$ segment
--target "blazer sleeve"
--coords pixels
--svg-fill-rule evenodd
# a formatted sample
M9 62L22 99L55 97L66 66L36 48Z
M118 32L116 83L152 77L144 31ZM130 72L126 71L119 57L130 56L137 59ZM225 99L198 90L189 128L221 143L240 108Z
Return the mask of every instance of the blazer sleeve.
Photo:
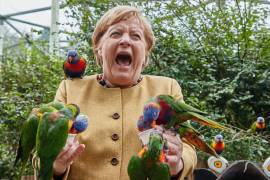
M67 99L66 86L66 82L64 79L60 84L56 92L55 99L54 97L54 101L57 101L62 102L66 104L67 103Z
M183 98L182 90L180 86L176 80L174 79L172 79L171 88L171 96L172 96L177 100L181 101L185 100Z
M189 179L193 179L193 172L196 166L197 162L197 157L195 149L193 146L186 143L184 139L182 139L183 141L183 147L182 158L184 166L178 178L179 180L183 180L185 178ZM171 95L176 99L180 101L184 101L181 88L177 81L173 79L172 82L172 93Z

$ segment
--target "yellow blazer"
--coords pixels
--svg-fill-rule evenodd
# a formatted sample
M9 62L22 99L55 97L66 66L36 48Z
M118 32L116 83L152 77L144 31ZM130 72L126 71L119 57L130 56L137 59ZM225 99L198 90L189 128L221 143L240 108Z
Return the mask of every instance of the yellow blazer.
M67 103L72 103L76 104L80 107L81 113L88 115L89 119L89 125L86 131L82 132L77 136L80 143L85 144L86 148L75 162L71 166L66 174L65 179L80 180L128 180L127 167L129 161L132 155L138 153L141 148L141 144L138 137L137 121L143 110L144 103L151 97L161 94L166 94L171 95L179 100L183 100L181 89L176 80L169 78L156 76L144 75L142 81L132 87L124 89L118 88L106 88L100 85L97 80L96 75L86 76L83 79L75 78L71 80L63 80L58 89L56 95L55 100ZM197 162L197 157L194 148L184 142L183 147L183 153L182 157L184 162L184 168L179 179L184 179L184 177L192 178L192 174Z

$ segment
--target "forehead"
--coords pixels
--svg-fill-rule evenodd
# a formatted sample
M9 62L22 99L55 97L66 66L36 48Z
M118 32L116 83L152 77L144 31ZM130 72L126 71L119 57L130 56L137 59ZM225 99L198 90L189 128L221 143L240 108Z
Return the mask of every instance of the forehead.
M138 18L134 17L131 18L123 20L120 21L111 25L108 29L108 31L115 29L122 28L132 30L137 30L143 32L144 29L143 28L142 24L139 20Z

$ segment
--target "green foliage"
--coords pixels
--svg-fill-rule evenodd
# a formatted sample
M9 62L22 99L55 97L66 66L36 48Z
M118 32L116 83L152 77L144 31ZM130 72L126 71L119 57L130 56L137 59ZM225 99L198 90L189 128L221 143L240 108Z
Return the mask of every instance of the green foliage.
M151 22L157 40L151 56L151 64L144 70L145 74L163 75L175 78L181 86L186 102L209 113L209 117L220 122L227 124L236 132L221 132L203 127L200 130L209 143L217 133L221 133L225 136L226 148L223 154L228 160L247 159L260 162L270 155L270 102L270 60L270 32L266 22L266 17L269 7L260 5L255 1L226 1L225 5L207 4L202 3L195 5L187 1L174 0L166 1L130 1L124 0L120 1L102 0L66 0L66 16L73 19L68 25L80 27L78 32L66 32L70 38L70 45L75 45L79 52L88 59L88 67L86 74L100 73L101 69L96 66L92 50L91 37L96 23L104 12L111 8L121 4L138 6ZM52 100L58 85L63 76L62 67L62 61L49 61L48 57L33 47L29 52L23 49L21 55L15 57L11 54L7 56L1 64L0 129L0 138L4 140L0 147L0 177L15 177L11 167L15 154L15 149L17 145L19 129L32 107ZM253 135L245 132L255 120L258 115L264 116L267 124L267 130L263 135Z
M18 172L18 169L12 167L16 156L16 149L18 145L21 128L23 123L32 109L40 104L52 101L57 88L61 80L64 76L62 69L62 62L58 60L51 60L37 49L33 47L31 50L23 48L22 50L21 56L15 56L9 55L2 60L4 60L1 64L1 77L0 82L1 86L0 93L0 136L1 140L0 157L0 179L5 178L14 178ZM31 170L27 172L31 174Z

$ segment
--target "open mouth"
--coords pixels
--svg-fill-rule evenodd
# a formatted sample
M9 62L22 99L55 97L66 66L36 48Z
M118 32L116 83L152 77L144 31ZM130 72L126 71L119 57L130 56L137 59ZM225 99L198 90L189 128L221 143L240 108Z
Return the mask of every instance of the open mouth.
M121 66L129 66L131 64L132 60L132 56L128 53L119 53L118 55L117 53L116 59L116 63Z

